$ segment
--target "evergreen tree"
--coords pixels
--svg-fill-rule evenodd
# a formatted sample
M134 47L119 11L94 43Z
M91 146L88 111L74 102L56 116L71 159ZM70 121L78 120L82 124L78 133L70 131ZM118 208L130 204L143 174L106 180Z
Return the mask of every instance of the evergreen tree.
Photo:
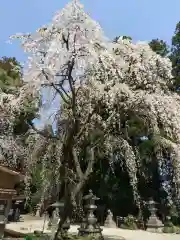
M157 39L153 39L149 44L149 45L153 51L162 56L162 57L166 57L168 55L169 51L169 47L165 41Z
M172 38L172 46L170 58L172 62L172 69L173 67L172 73L174 77L175 81L175 86L178 91L180 87L180 22L178 22L176 26L175 33L174 31L174 36Z
M116 38L112 41L114 42L117 42L119 38L120 39L121 37L122 40L126 39L130 41L132 41L132 38L129 36L119 36L115 37Z

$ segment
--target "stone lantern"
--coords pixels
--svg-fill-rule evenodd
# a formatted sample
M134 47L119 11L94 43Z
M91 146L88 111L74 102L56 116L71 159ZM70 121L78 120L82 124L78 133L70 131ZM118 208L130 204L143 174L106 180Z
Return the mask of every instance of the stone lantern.
M82 236L91 236L94 238L99 239L103 239L102 232L102 230L97 223L97 220L94 214L95 209L96 211L97 206L95 205L95 201L100 199L98 198L93 194L92 190L89 190L89 194L84 197L83 200L85 200L85 208L84 206L86 213L87 213L85 218L84 221L83 225L78 229L79 231L79 235Z
M54 212L53 210L53 216L51 220L50 218L50 223L47 225L57 227L58 224L60 220L61 216L61 211L64 207L64 202L62 202L56 201L55 203L50 205L50 206L55 208ZM63 235L66 236L68 231L70 227L70 221L69 216L63 225L62 224Z
M49 220L48 226L51 227L53 225L57 225L60 219L60 210L63 206L64 208L64 203L62 203L58 201L56 201L56 202L50 205L49 207L50 207L54 208L52 216Z
M160 221L156 215L156 210L155 203L152 198L148 203L149 206L150 216L146 225L147 227L147 231L154 232L162 232L162 230L164 226L162 222Z

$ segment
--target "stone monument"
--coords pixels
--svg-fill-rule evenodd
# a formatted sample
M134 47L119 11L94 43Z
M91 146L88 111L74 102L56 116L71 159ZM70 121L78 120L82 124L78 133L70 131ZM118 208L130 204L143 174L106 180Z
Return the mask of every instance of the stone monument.
M149 206L150 216L146 225L147 229L146 230L150 232L162 232L164 226L162 222L160 221L156 215L156 211L155 202L151 199L148 203Z
M113 215L110 209L107 211L107 215L104 226L108 228L116 228L116 224L114 220L113 219Z
M40 203L36 205L36 211L35 215L36 217L40 217L41 215L41 204Z

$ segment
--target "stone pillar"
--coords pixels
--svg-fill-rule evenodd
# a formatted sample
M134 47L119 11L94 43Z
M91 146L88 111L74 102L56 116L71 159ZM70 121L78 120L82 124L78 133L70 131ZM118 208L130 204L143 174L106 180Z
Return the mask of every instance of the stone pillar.
M4 235L4 231L6 223L6 219L5 215L6 211L6 201L4 200L0 200L0 239L2 239Z
M116 224L114 220L113 219L113 215L110 209L109 211L108 209L107 214L107 215L104 226L108 228L116 228Z
M16 222L20 221L20 205L22 202L22 200L16 200L14 206L15 204L15 206L14 212L15 210L14 218L15 223Z
M8 199L7 202L5 210L5 212L6 224L8 222L8 218L12 204L12 200L10 199Z

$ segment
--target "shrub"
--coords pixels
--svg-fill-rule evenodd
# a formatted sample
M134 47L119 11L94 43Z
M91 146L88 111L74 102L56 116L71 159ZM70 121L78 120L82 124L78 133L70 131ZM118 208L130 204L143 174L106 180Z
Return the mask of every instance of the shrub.
M136 230L137 229L136 218L134 216L130 215L128 215L128 216L124 218L124 224L123 224L120 226L124 229Z

